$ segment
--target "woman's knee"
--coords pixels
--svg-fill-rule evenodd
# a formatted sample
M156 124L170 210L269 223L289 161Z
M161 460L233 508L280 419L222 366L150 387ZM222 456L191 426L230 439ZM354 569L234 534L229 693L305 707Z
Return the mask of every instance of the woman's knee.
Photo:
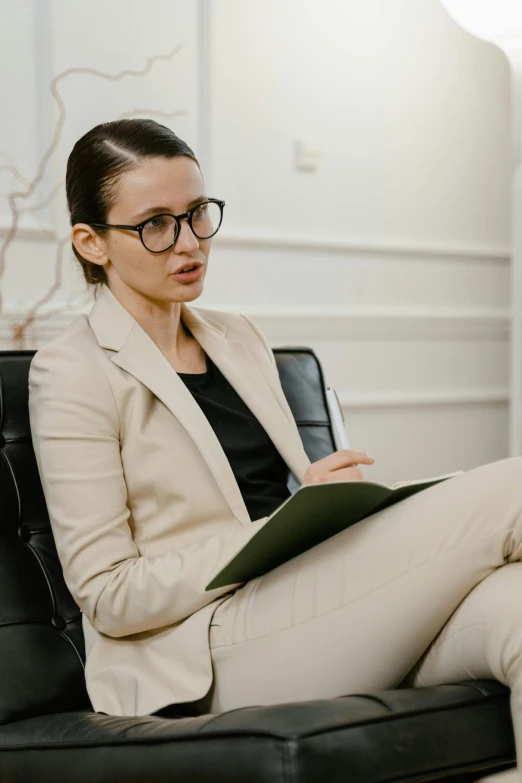
M462 477L468 476L477 499L490 514L493 510L491 502L499 511L504 508L510 518L514 514L514 521L522 520L522 456L516 456L484 464L466 472ZM465 490L466 478L461 489Z
M513 456L489 464L500 466L507 476L515 482L520 482L522 479L522 456Z
M516 562L501 566L478 584L463 600L410 675L409 684L425 686L476 678L496 679L503 683L511 686L522 674L522 563Z
M508 482L512 481L515 487L519 481L519 487L522 480L522 456L513 456L483 464L467 472L480 471L478 472L490 473L499 477Z

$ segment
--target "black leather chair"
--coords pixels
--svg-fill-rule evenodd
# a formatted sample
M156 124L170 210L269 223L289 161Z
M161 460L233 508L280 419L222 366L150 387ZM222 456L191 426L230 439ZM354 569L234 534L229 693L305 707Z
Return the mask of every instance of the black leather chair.
M434 688L397 690L275 706L245 708L221 714L178 718L109 716L93 712L85 689L83 670L84 648L79 611L65 585L54 544L31 442L27 403L27 376L34 351L0 352L0 783L245 783L318 783L451 780L471 781L516 763L507 689L494 681L475 681ZM323 374L316 355L307 348L293 347L274 349L284 388L312 462L335 450L325 399Z

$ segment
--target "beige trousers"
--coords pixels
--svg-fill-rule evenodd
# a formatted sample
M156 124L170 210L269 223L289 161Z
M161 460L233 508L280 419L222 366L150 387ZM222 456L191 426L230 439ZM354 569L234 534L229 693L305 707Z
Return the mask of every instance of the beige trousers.
M215 676L208 709L219 712L241 707L322 698L394 688L404 681L413 686L432 685L476 678L494 678L509 686L518 754L522 753L522 562L522 483L522 457L517 457L483 465L430 488L351 527L274 570L245 584L217 608L209 632Z

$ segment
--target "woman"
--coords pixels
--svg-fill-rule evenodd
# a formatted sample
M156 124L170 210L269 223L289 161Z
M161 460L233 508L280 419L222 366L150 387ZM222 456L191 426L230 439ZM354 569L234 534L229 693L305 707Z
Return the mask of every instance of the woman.
M377 513L260 578L205 593L210 578L260 529L269 514L288 496L286 480L289 469L300 483L362 479L358 465L371 465L374 460L363 452L342 449L310 465L283 390L267 339L247 316L187 305L202 293L212 238L220 225L224 203L209 199L195 155L173 132L151 120L123 120L96 126L76 143L68 160L66 183L74 252L87 281L100 289L92 310L37 352L30 368L30 422L37 461L65 579L83 614L87 687L95 710L114 715L170 714L229 710L240 706L325 698L395 687L403 681L418 686L478 677L496 678L511 687L517 746L522 747L521 669L522 665L522 458L507 459L473 469Z

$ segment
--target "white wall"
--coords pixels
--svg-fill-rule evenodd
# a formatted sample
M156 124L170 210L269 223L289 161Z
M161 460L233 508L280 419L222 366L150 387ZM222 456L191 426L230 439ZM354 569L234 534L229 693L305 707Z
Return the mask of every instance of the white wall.
M504 56L492 46L468 36L448 16L438 0L365 0L363 14L359 0L269 0L246 3L241 0L221 0L213 4L212 117L213 182L230 202L227 218L229 227L310 237L325 236L332 239L405 240L423 243L501 245L507 242L509 206L506 182L510 167L507 110L509 95L508 65ZM301 137L314 139L322 154L322 165L316 174L297 173L293 165L293 142ZM369 14L371 6L381 13Z
M342 401L351 443L377 457L370 475L379 480L399 480L469 467L508 455L510 109L508 64L499 50L462 32L435 0L324 0L149 0L146 9L140 1L23 0L16 5L0 0L0 10L12 20L10 34L0 41L3 78L0 89L11 123L0 125L0 148L23 162L24 173L32 172L43 141L35 126L50 137L56 115L45 95L50 75L71 67L87 66L110 72L144 68L146 57L169 52L180 42L184 48L171 63L157 63L147 77L111 82L88 75L70 75L60 89L69 111L62 140L47 179L47 188L63 181L66 157L75 140L94 124L132 109L187 110L187 116L165 119L203 158L210 192L226 200L225 224L213 247L205 291L196 304L242 310L256 319L274 345L309 345L318 353L328 382L335 386ZM30 226L10 253L2 289L8 310L32 301L48 288L56 248ZM301 138L321 151L318 171L297 171L293 145ZM79 268L67 252L64 282L55 299L62 302L83 286ZM32 330L33 345L50 338L70 317L63 315ZM63 198L45 218L61 237L68 234ZM23 51L20 91L4 76ZM38 46L27 44L31 24L41 31ZM0 197L0 228L5 204ZM0 195L7 183L0 173Z
M123 78L117 81L95 73L70 73L56 85L67 111L59 144L47 167L44 185L39 191L41 199L57 185L64 185L67 158L76 140L97 123L125 116L150 116L172 127L199 153L200 20L198 3L184 0L148 0L146 7L140 0L111 1L93 0L23 0L18 4L0 0L2 18L10 23L0 26L0 70L3 75L2 102L10 119L8 124L0 123L0 151L5 151L20 164L25 177L33 178L39 159L51 142L60 115L48 89L52 77L72 69L91 69L111 77L127 71ZM28 219L23 241L17 243L9 252L2 288L7 306L26 306L45 293L54 276L56 244L43 241L44 237ZM62 285L54 300L61 303L85 288L81 269L67 246L65 252ZM70 230L63 187L50 208L38 214L38 223L55 230L57 238L67 237ZM0 200L0 229L8 220L5 198ZM0 181L0 194L5 195L8 179L5 173ZM163 59L179 45L181 50L172 59ZM20 77L17 72L20 59L23 63ZM148 58L154 60L147 70Z
M322 0L292 0L245 3L240 0L222 0L212 5L212 192L226 200L226 223L215 244L202 303L219 303L223 308L247 305L274 345L301 344L313 346L342 401L351 443L377 457L370 475L383 481L466 468L508 455L510 162L509 69L505 56L494 47L468 35L450 19L437 0ZM296 170L293 150L297 139L307 140L321 150L320 166L314 173Z

